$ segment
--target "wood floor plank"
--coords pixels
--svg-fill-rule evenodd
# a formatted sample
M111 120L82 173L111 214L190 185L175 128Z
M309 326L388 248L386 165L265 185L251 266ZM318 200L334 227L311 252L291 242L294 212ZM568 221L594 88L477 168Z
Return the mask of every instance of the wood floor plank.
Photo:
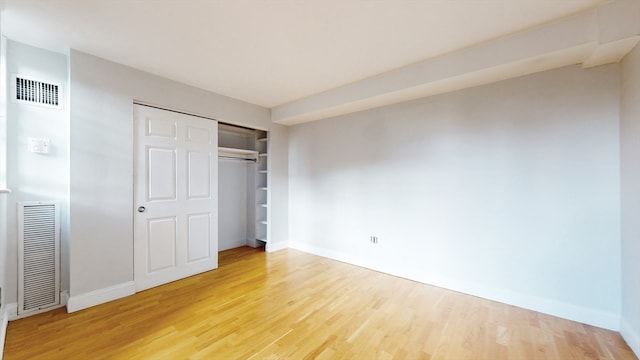
M59 309L9 323L5 347L4 359L349 359L637 359L620 335L614 332L411 281L289 249L270 254L251 248L244 247L221 252L219 262L219 269L148 290L129 297L71 314Z

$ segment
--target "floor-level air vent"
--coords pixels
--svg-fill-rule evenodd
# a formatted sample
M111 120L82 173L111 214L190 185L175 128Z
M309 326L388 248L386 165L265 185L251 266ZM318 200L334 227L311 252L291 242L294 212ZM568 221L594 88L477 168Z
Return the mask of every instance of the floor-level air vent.
M60 224L59 206L57 202L42 201L38 202L27 202L18 204L19 235L18 240L19 262L18 313L23 314L48 308L59 304L60 300L59 291L59 274Z
M13 84L12 88L14 93L13 100L23 103L55 108L62 108L63 100L61 96L61 85L56 83L46 82L36 80L27 78L17 75L13 76Z

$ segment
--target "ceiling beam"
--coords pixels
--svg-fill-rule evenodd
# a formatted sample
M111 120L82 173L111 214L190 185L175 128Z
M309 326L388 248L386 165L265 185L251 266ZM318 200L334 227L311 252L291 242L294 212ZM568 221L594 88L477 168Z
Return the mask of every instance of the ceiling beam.
M620 61L640 40L640 2L636 0L617 0L605 4L597 9L515 33L397 69L272 108L272 121L286 125L291 125L335 116L471 87L569 65L582 64L585 68Z

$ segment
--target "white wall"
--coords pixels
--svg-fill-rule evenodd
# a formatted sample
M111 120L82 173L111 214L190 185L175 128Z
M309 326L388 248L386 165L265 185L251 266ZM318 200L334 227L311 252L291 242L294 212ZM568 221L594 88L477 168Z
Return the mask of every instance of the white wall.
M622 290L621 333L636 354L640 355L640 46L638 46L623 60L621 75L622 82L621 105L621 187L622 231Z
M218 201L218 250L221 251L245 245L255 246L255 222L248 219L255 219L255 164L245 161L220 158L218 162L218 186L220 190ZM218 140L218 146L253 150L255 146L255 131L248 131L238 128L234 129L223 125L219 127Z
M255 165L251 174L249 171L250 164L246 162L233 160L221 159L218 162L218 186L220 190L218 196L218 250L221 251L241 246L247 245L248 233L248 208L249 204L248 197L248 175L255 176ZM250 226L254 226L253 220ZM256 206L251 204L252 207Z
M290 237L289 230L290 221L289 214L289 127L281 126L272 122L268 135L269 139L267 151L269 155L267 160L268 176L267 174L268 192L268 218L269 224L268 231L269 243L266 247L266 251L274 251L288 247L288 241Z
M5 298L8 303L17 303L17 203L25 201L58 200L61 204L61 238L63 259L68 253L68 218L67 214L69 177L69 138L68 105L61 110L17 103L9 100L7 104L7 185L12 191L7 200L7 238L6 291ZM63 98L69 98L64 92L68 87L68 63L65 55L33 47L9 40L7 44L7 72L10 81L12 73L31 78L63 84ZM27 151L27 137L46 138L50 140L50 154L35 154ZM61 269L62 282L60 290L68 290L68 268L63 261Z
M8 319L5 310L6 306L5 301L5 278L7 235L7 212L6 203L7 199L6 178L6 86L6 49L7 45L6 38L0 35L0 290L2 293L0 295L0 360L2 359ZM2 15L2 10L0 10L0 23Z
M287 151L288 131L283 126L270 123L270 110L171 81L73 50L70 54L71 90L71 165L70 210L71 222L70 291L69 310L75 310L130 294L133 290L133 158L132 104L135 100L189 113L211 117L223 122L270 130L273 155L280 160L272 162L272 197L286 204L288 200L287 165ZM272 240L274 244L288 242L287 205L272 208Z
M293 126L289 132L290 243L292 247L432 284L611 329L619 328L620 296L620 186L618 106L619 70L616 64L587 70L568 67L484 86L311 123ZM373 246L368 236L376 235L380 242Z
M7 158L6 153L7 150L6 143L7 136L6 133L6 52L7 43L5 36L0 36L0 289L4 289L5 277L5 273L7 237L6 224L7 217L6 212L6 199L7 195L6 182L6 162ZM0 318L2 317L5 303L3 293L0 297Z

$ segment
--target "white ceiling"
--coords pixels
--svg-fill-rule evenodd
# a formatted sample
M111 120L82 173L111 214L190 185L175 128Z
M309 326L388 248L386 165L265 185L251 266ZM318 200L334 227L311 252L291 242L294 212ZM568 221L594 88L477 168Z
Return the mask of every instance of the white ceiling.
M8 38L41 47L63 52L72 48L201 88L270 108L333 89L383 73L590 9L608 1L601 0L270 0L4 0L2 31Z

